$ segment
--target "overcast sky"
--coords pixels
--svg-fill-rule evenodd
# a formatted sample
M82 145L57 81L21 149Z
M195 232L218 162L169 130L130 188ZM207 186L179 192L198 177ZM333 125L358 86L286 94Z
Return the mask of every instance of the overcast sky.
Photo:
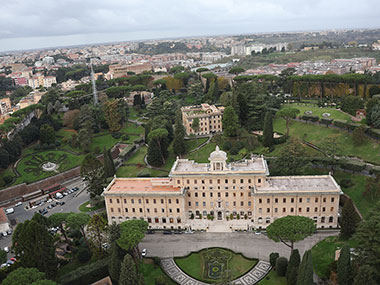
M358 28L380 28L380 0L224 0L9 0L0 0L0 51L107 42L172 37L268 32L331 29Z

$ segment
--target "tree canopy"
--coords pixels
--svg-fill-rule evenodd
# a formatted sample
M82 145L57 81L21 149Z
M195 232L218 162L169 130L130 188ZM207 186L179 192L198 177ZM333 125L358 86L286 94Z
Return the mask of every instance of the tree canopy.
M279 110L276 114L276 116L277 116L284 119L286 122L287 134L285 135L289 136L289 125L291 120L296 118L297 115L300 111L298 109L290 107L286 107L288 108L283 108Z
M314 221L312 219L302 216L285 216L287 217L278 218L273 222L266 228L268 237L276 242L281 242L292 249L293 251L294 243L302 240L311 235L315 232L316 228Z

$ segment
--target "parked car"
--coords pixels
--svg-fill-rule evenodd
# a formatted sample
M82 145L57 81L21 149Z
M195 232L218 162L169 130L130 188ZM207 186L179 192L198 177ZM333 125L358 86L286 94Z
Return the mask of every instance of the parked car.
M11 230L13 229L9 229L5 232L9 235L11 235L13 231Z
M56 193L55 195L57 199L62 199L64 196L60 193Z
M182 234L183 232L179 230L175 230L174 233L175 234Z
M15 207L21 206L23 203L20 201L19 203L18 201L15 205Z
M145 257L147 253L147 250L145 249L143 249L141 253L142 257Z
M7 232L2 232L2 236L6 237L8 235Z
M63 201L59 201L61 202L56 202L58 203L56 204L61 206L65 204L65 202Z
M6 209L5 211L7 215L10 214L14 213L14 208L8 208L10 209Z
M147 230L146 234L155 234L155 231L153 230Z
M4 251L8 253L10 251L9 248L10 247L4 247Z
M165 230L167 231L163 231L163 234L170 235L172 234L172 231Z
M195 232L190 229L187 230L183 233L188 234L192 234Z

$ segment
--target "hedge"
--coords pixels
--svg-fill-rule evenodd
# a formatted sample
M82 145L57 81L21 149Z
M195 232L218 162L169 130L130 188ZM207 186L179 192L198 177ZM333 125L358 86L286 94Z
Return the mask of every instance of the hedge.
M287 268L288 264L288 262L287 258L283 257L278 257L276 261L276 269L278 276L280 276L282 277L286 275Z
M359 172L363 171L366 167L366 163L360 161L354 160L339 160L339 165L344 169L350 170L355 172Z
M340 128L347 128L347 122L343 120L336 119L333 121L333 125Z
M110 257L102 259L87 265L82 266L75 270L68 273L64 275L60 278L59 283L64 285L67 284L73 285L90 284L95 282L105 277L109 274L108 271L108 266Z
M274 137L274 142L276 145L285 143L288 139L290 137L286 135L282 135L281 137L275 138Z
M323 124L327 125L327 126L332 124L333 123L333 119L329 118L321 118L320 122Z
M318 116L308 115L304 115L299 118L306 121L316 122L319 121L319 117Z
M380 129L377 129L371 128L367 130L367 134L372 137L376 139L380 140Z
M372 175L376 175L380 174L380 166L371 166L370 170L369 168L369 173Z

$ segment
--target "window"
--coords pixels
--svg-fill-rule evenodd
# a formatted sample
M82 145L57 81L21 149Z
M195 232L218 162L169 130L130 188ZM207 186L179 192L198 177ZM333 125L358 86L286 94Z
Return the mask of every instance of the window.
M307 198L306 201L308 203L310 203L310 198Z
M197 180L194 180L194 184L197 184Z
M240 179L240 183L243 184L244 183L244 179Z
M180 209L178 208L176 209L177 213L180 213Z
M190 191L188 194L188 197L191 197Z
M228 179L225 179L225 183L227 184L228 183Z
M169 213L172 213L172 209L170 207L169 209Z
M158 212L157 208L154 208L154 212L157 213Z
M148 208L147 207L147 212L150 213L150 209Z
M148 217L148 223L151 223L152 221L152 219Z
M135 213L135 208L132 208L132 212Z
M164 204L164 199L161 199L161 204Z
M111 212L114 212L114 210L115 209L111 208Z
M326 210L325 206L324 208L323 206L322 211L325 212Z
M162 209L162 213L165 213L165 209L163 207Z
M125 208L125 212L128 212L128 208Z
M267 213L270 213L270 208L267 208Z
M315 198L315 202L317 203L318 202L318 198Z
M213 197L213 193L211 191L210 193L210 197Z
M291 210L292 214L294 212L294 208L292 206Z
M262 199L260 197L259 202L260 203L262 203Z
M262 213L262 208L259 208L259 213Z
M233 193L233 197L236 197L236 193Z
M191 206L191 202L188 202L188 206Z
M315 212L318 212L318 208L316 206L315 208Z
M325 223L325 217L322 217L321 219L321 223Z
M202 204L205 208L206 205L206 202L202 202Z
M142 213L143 211L143 209L141 208L139 208L139 212Z
M244 206L244 202L242 200L240 204L242 206Z
M127 203L127 201L128 200L124 199L124 203Z
M244 195L244 193L242 191L240 194L240 197L243 197Z
M299 213L303 212L302 211L302 208L299 208Z
M204 192L202 192L202 197L206 197L206 193Z
M162 218L162 223L166 223L166 218Z
M205 180L202 180L202 184L205 184Z
M138 199L138 203L141 204L141 199Z
M189 184L190 184L190 180L186 180L186 183Z
M329 217L329 223L333 223L333 217Z
M261 183L261 178L258 178L258 183Z
M118 199L116 199L116 203L120 203L120 200Z
M267 203L270 203L270 199L268 197L267 199Z
M236 201L234 201L233 204L233 206L236 206Z
M149 204L149 199L146 199L146 204Z
M286 203L286 198L283 198L283 203Z
M228 192L225 192L225 197L228 197Z
M306 212L310 213L308 212L310 212L310 208L308 206L306 209Z
M330 210L330 212L333 212L334 211L334 207L331 207Z
M155 223L159 223L159 219L157 218L155 218Z
M274 211L276 214L278 212L278 208L275 208Z
M248 206L251 206L251 201L248 201Z
M195 193L195 197L198 197L198 193L196 191Z
M209 183L212 184L212 179L211 180L210 178Z
M331 202L334 202L334 197L332 197L331 200Z
M294 198L291 198L291 203L294 203Z
M112 203L112 199L113 198L109 199L109 203Z
M325 203L326 202L326 198L323 198L323 202Z
M218 193L218 197L221 197L221 193L219 191Z
M278 203L278 198L275 198L275 203Z
M217 184L220 184L220 179L218 179L217 182Z
M177 184L180 184L180 180L177 180Z
M302 203L302 198L299 198L299 203Z
M233 184L236 184L236 179L233 179Z
M176 204L179 204L179 199L176 199Z
M131 203L134 204L134 199L131 199Z
M199 203L197 202L195 202L195 206L199 206Z
M248 179L248 183L251 183L251 179Z
M283 213L287 212L286 211L286 208L283 208Z

